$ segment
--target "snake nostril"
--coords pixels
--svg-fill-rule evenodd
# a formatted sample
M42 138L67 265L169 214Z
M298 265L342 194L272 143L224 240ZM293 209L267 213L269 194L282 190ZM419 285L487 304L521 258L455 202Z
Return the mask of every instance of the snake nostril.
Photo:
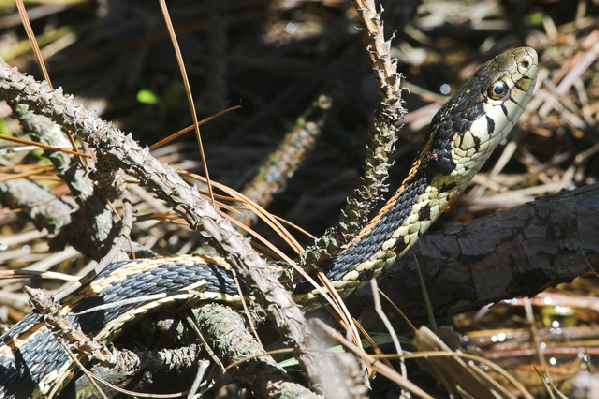
M520 64L523 68L527 69L529 68L531 63L530 64L530 60L526 59L522 60Z

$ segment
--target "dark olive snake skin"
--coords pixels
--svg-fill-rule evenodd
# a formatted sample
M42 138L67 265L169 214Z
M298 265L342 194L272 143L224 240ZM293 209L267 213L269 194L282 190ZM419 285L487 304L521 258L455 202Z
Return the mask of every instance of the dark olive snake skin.
M379 274L387 266L394 264L453 202L497 146L511 131L531 96L535 86L538 69L537 54L531 47L519 47L505 52L484 64L440 110L432 120L427 138L407 177L396 192L368 224L337 257L320 267L341 295L346 296ZM111 264L94 279L60 301L61 315L73 323L79 324L88 337L109 342L125 325L149 312L189 301L211 300L232 303L240 300L236 286L226 263L222 258L183 256L127 261ZM16 398L45 397L65 384L70 377L73 363L37 314L31 313L0 338L0 398ZM293 294L297 302L308 307L319 306L319 291L307 283L299 283ZM116 306L98 308L109 303Z

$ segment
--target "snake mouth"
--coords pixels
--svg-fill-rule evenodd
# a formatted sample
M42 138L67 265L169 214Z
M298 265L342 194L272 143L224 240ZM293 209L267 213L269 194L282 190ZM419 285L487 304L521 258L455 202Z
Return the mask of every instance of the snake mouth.
M506 62L505 68L509 71L509 78L512 83L512 92L510 96L523 110L525 104L531 96L536 84L538 69L538 56L536 51L530 47L525 46L516 48L511 51L511 55L513 58L512 62ZM515 89L523 93L520 94L514 92ZM519 113L515 119L520 116Z
M518 71L523 75L528 75L531 68L538 68L538 56L536 51L532 48L527 46L522 46L524 47L519 47L512 50L512 54L518 67Z

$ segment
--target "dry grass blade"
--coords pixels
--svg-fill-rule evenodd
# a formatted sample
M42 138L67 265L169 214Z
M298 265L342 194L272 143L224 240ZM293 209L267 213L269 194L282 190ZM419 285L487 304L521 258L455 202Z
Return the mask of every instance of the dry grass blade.
M293 263L293 260L280 250L273 244L261 235L251 228L240 222L223 212L221 212L221 216L229 221L247 233L252 237L258 240L265 245L268 249L274 253L286 262Z
M278 218L273 215L241 193L215 181L211 183L212 185L230 196L234 200L239 202L247 206L258 215L261 220L269 225L295 252L299 252L304 251L302 247L292 235L281 223ZM183 176L203 181L207 180L203 177L180 169L179 173Z
M19 173L15 173L7 176L4 176L0 177L0 182L17 179L22 178L33 178L31 177L37 176L47 171L47 168L43 167L38 168L27 171ZM48 177L49 180L52 177Z
M149 147L152 150L159 148L167 144L182 135L189 132L195 128L194 124L189 126L170 135L154 144ZM228 108L208 117L198 121L197 125L198 127L210 121L215 119L224 114L231 111L241 108L241 106L237 105Z
M200 151L209 194L209 196L213 204L215 201L213 196L211 183L208 170L204 148L199 127L199 123L196 112L188 76L179 46L176 38L176 34L171 20L165 0L160 0L160 6L175 52L177 61L186 91L196 136Z
M416 334L413 340L414 346L420 351L444 352L448 356L434 357L424 356L418 359L419 363L423 364L429 372L435 375L446 384L449 391L456 391L467 394L471 397L480 399L487 398L496 398L515 399L516 397L508 390L488 374L478 367L472 362L466 362L460 358L460 354L454 352L437 336L429 329L425 327L421 327ZM522 387L521 392L527 399L533 399Z
M380 356L379 357L383 363L390 367L392 367L391 363L387 357L383 355L383 352L377 343L374 338L372 338L368 332L357 320L353 319L355 325L361 333L366 341L368 342L376 356ZM374 379L375 374L373 370L367 365L369 368L369 377ZM364 347L360 341L359 345L362 349ZM347 328L346 326L343 327Z
M345 338L336 330L326 325L319 320L315 320L315 323L321 327L332 338L340 343L363 362L369 365L379 373L409 392L421 398L430 399L435 399L419 387L408 380L391 368L384 364L375 357L368 354Z
M56 168L52 165L32 164L19 164L17 165L12 165L0 167L0 182L16 179L23 178L55 181L63 181L57 174Z
M53 280L68 281L78 281L79 278L69 275L63 273L47 271L27 270L0 270L0 279L12 279L29 278L33 277L43 279Z
M5 135L0 135L0 139L26 145L34 146L40 148L55 151L63 152L68 154L75 155L80 157L91 158L91 156L69 149L56 147L47 145L41 143L19 138Z
M22 24L26 31L35 57L41 70L42 70L44 78L48 84L51 89L52 85L49 75L45 66L44 60L40 49L31 26L30 22L23 0L16 0L15 3L21 18Z
M383 310L381 306L381 302L379 292L378 284L376 279L372 279L370 283L372 293L373 297L375 310L379 316L390 336L394 345L397 354L402 354L403 350L401 344L398 339L396 334L395 329L391 322ZM400 357L400 364L401 374L406 378L408 378L407 369L404 359ZM401 397L404 398L404 393L402 393Z
M16 0L15 4L16 4L22 24L27 34L32 50L37 61L38 65L42 72L45 80L50 88L53 88L52 83L48 72L45 63L41 50L32 28L30 22L23 0ZM70 133L66 133L66 135L73 146L73 148L76 148L74 139ZM72 155L77 155L83 163L82 158L88 157L77 152L73 152ZM71 153L66 151L64 152Z
M316 237L307 231L298 225L290 221L273 214L271 214L275 219L283 224L290 226L290 227L299 232L307 237L314 239Z

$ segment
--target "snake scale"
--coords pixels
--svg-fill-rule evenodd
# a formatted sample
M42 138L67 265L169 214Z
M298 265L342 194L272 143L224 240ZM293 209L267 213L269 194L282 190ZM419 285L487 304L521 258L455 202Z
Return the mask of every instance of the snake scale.
M379 274L386 267L394 264L424 233L443 211L447 210L497 146L510 133L534 91L538 70L537 53L531 47L519 47L505 52L482 65L476 72L437 113L431 122L427 138L406 179L373 219L355 237L338 256L319 266L341 295L346 296ZM108 266L94 279L60 301L60 316L79 326L88 337L109 342L124 326L151 311L157 311L176 302L210 300L232 303L240 300L231 271L223 259L216 257L182 256L116 262ZM17 398L43 397L65 384L72 373L73 363L37 313L30 313L0 339L0 398ZM308 307L319 306L319 291L305 281L295 286L294 297L297 302Z

